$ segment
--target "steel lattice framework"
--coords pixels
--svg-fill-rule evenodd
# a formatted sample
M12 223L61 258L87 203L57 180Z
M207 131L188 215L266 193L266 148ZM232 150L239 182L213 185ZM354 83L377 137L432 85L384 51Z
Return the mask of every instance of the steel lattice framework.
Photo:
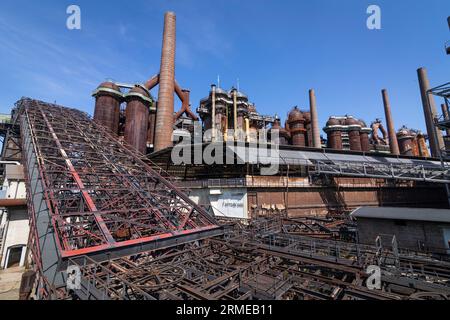
M233 229L228 226L225 236L211 238L174 247L111 260L98 263L87 257L69 261L70 265L75 265L80 268L83 278L81 288L75 292L79 299L146 300L288 300L295 299L318 300L355 300L446 299L450 297L449 281L450 277L449 262L433 260L429 256L382 246L378 247L287 234L282 231L280 221L276 219L254 220L247 226L235 224ZM365 284L369 274L365 273L368 265L378 265L382 272L383 290L369 290Z
M17 103L21 116L21 133L23 140L24 161L26 165L30 211L33 225L37 224L38 216L42 211L41 196L46 205L55 241L60 257L64 258L138 246L141 251L146 243L174 239L177 243L184 236L219 229L214 220L205 210L194 203L169 180L163 173L152 168L147 160L143 160L143 156L132 150L91 120L86 114L79 111L29 99L23 99ZM39 232L33 242L42 236ZM39 182L42 188L38 188Z

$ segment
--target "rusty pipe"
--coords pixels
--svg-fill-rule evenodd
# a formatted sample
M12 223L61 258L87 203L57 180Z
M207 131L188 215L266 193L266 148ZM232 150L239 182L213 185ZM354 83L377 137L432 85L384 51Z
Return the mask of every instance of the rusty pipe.
M158 85L159 81L159 74L156 74L151 78L144 84L145 88L150 91L152 89L157 85Z
M385 115L387 126L389 139L389 143L391 154L398 155L400 154L399 149L396 133L391 112L391 108L389 99L388 94L386 89L382 89L382 95L384 107Z
M172 146L173 121L174 107L175 71L176 28L176 17L174 12L166 12L164 20L164 26L162 47L161 62L159 80L158 107L156 119L156 130L157 134L155 137L155 152L166 148Z

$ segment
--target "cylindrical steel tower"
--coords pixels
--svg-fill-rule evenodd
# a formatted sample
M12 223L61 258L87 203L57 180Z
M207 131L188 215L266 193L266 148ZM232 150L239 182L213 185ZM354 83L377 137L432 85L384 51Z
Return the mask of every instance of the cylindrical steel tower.
M401 154L402 155L411 156L415 155L413 153L413 141L414 137L410 130L405 127L402 127L397 133L397 137L399 145L399 150Z
M367 127L366 123L362 120L359 120L359 122L361 126L360 137L361 147L361 151L365 152L369 152L371 148L370 145L370 140L369 135L370 135L372 131L371 128Z
M96 100L95 105L94 116L94 120L105 127L111 132L118 135L119 123L120 109L120 105L123 100L123 96L118 86L111 82L104 82L99 86L93 94Z
M291 134L292 140L292 145L296 146L300 146L304 147L306 144L306 137L305 120L302 113L298 108L299 107L294 107L294 109L289 113L288 118L289 129Z
M126 94L125 98L127 102L126 113L126 122L125 127L124 140L140 152L145 154L147 149L147 143L149 119L149 109L152 104L152 100L148 91L142 86L135 86Z
M345 125L348 126L348 134L349 138L350 150L355 151L361 151L361 144L360 133L361 127L360 122L353 118L349 118L345 121Z
M333 149L338 150L342 150L343 148L342 137L342 129L343 129L342 125L339 120L331 116L329 120L326 124L326 128L325 126L324 130L327 134L327 147Z

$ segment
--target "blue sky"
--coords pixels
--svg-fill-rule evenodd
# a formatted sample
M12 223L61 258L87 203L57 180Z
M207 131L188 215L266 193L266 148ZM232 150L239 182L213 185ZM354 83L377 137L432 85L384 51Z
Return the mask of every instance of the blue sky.
M161 46L163 15L165 11L171 10L177 13L177 35L176 78L182 86L191 89L191 101L194 110L220 74L221 86L228 88L236 84L238 77L241 90L247 93L260 112L266 114L278 114L284 119L290 108L296 105L308 109L308 88L315 88L322 127L330 115L352 114L369 122L378 117L384 119L381 89L388 88L396 128L404 124L417 129L425 129L416 73L417 67L427 67L431 85L436 86L450 81L450 57L444 54L444 43L450 39L446 18L450 13L450 0L409 1L351 0L278 1L250 0L205 1L201 0L141 1L45 1L2 0L0 6L0 112L5 114L20 97L27 96L78 108L92 114L94 102L90 95L97 85L106 79L132 83L143 82L158 72ZM66 8L71 4L80 5L82 12L82 30L69 31L66 27ZM382 30L368 30L366 26L366 9L371 4L380 5L382 12ZM181 105L176 100L176 110Z

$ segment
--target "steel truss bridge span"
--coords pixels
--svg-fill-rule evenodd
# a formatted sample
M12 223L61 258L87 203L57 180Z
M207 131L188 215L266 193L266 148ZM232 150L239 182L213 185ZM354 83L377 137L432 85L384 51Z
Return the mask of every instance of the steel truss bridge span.
M101 126L93 122L86 114L79 111L35 100L24 98L16 104L18 108L22 142L22 153L26 176L28 209L31 223L30 249L41 278L41 290L48 291L48 286L56 288L65 284L64 270L68 259L86 255L95 261L99 261L169 246L221 234L222 230L205 210L198 206L174 185L172 180L162 171L153 169L149 160L111 135Z

